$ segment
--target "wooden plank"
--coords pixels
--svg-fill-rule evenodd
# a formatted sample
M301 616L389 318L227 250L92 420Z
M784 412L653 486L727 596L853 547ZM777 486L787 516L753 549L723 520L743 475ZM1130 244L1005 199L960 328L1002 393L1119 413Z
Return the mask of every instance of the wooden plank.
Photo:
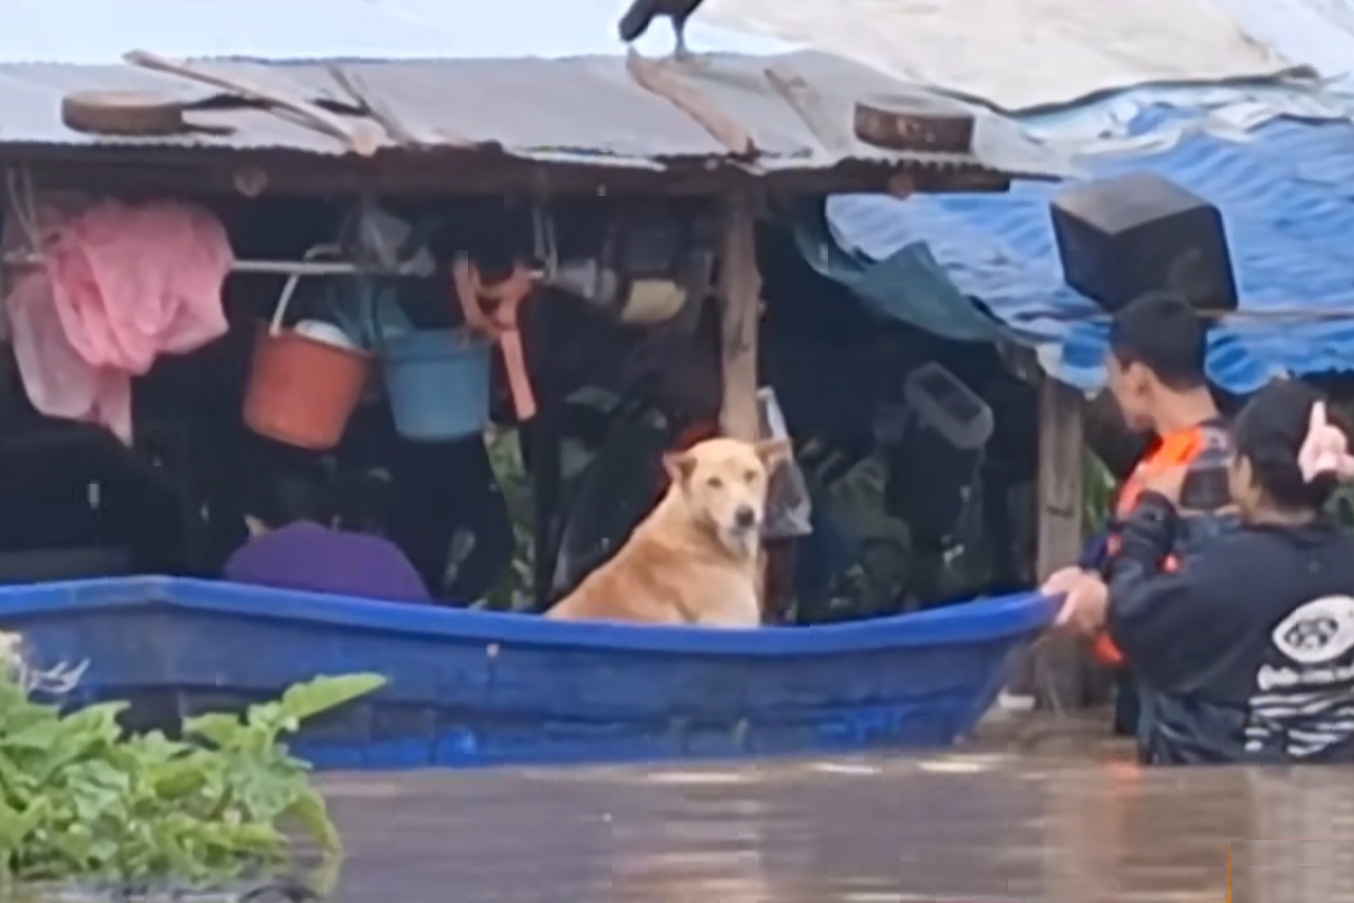
M657 62L645 58L632 49L627 54L626 64L627 72L636 84L653 94L666 100L691 118L735 157L752 158L758 152L753 138L743 126L716 106L698 91L682 83L670 69Z
M1037 554L1037 575L1041 580L1078 559L1083 541L1083 399L1074 389L1045 376L1040 393ZM1079 708L1086 704L1090 663L1086 644L1079 636L1051 635L1036 648L1033 664L1037 700L1042 707L1060 709Z
M727 209L720 260L721 344L722 399L721 408L721 429L725 435L753 442L758 438L760 425L757 408L757 346L761 280L756 259L755 236L755 205L752 195L743 191L734 196Z
M373 156L381 143L367 122L353 123L305 99L292 96L283 91L238 75L224 75L191 62L171 60L143 50L133 50L124 55L123 60L129 65L176 76L211 86L247 99L289 112L298 118L305 125L336 138L346 144L352 152L365 157Z
M1076 559L1080 551L1082 506L1083 400L1075 390L1051 378L1045 378L1040 391L1039 466L1038 482L1041 515L1038 571L1042 577Z
M366 83L365 79L355 70L344 67L338 63L330 63L327 67L330 76L358 107L362 109L383 128L389 138L402 147L417 147L424 144L415 131L399 114L394 106ZM477 147L476 143L459 136L449 136L443 133L438 144L466 149Z
M761 282L756 256L755 233L755 199L750 192L738 192L732 197L726 210L719 268L720 277L721 329L720 358L722 381L721 430L724 435L748 441L760 438L760 420L757 404L757 348ZM764 621L767 617L768 599L768 570L771 560L765 549L760 561L758 593Z
M764 71L767 80L782 98L794 109L806 126L828 153L835 157L847 157L854 153L854 140L847 130L834 119L819 93L801 76L791 68L782 64L771 66Z

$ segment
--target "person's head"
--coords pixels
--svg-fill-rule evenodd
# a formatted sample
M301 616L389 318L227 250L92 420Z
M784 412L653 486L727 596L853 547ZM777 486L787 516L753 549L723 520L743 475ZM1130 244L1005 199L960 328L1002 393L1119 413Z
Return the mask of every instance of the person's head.
M1234 421L1235 454L1229 475L1231 494L1245 520L1252 520L1267 513L1301 517L1314 516L1326 505L1341 480L1341 468L1337 466L1312 466L1304 461L1304 442L1311 446L1314 405L1325 403L1322 394L1311 386L1296 380L1275 382L1261 390L1245 405Z
M1164 400L1172 396L1206 390L1206 324L1186 301L1169 293L1155 292L1140 296L1117 312L1111 323L1107 364L1108 386L1129 427L1139 432L1154 429Z
M342 473L336 482L335 493L336 504L334 512L343 529L379 535L385 535L385 527L391 507L393 487L391 474L385 469L375 468L355 473L348 472Z
M245 519L251 536L258 536L292 523L311 522L328 525L333 517L323 476L318 468L291 465L275 467L257 477L254 482L256 488Z

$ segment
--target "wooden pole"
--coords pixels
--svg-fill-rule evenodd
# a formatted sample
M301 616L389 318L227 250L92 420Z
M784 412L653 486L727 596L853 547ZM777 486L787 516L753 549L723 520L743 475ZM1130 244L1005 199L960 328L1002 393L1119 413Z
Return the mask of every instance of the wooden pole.
M725 218L720 267L722 402L721 409L721 429L724 435L752 442L758 438L759 424L756 396L757 388L757 345L761 282L756 257L755 234L755 203L751 193L738 193L730 200Z
M1039 437L1037 574L1040 581L1064 566L1075 564L1080 554L1083 538L1083 399L1075 390L1046 376L1041 387L1039 410ZM1089 664L1085 642L1072 635L1054 635L1043 641L1035 655L1034 667L1037 699L1043 707L1068 709L1082 707L1086 701Z
M760 439L760 420L757 404L757 348L761 285L755 245L755 197L742 191L731 198L726 209L720 262L721 348L722 397L721 404L721 432L726 436L747 441ZM764 622L781 620L793 590L784 580L773 579L787 571L793 560L795 540L780 541L764 546L758 566L758 589Z

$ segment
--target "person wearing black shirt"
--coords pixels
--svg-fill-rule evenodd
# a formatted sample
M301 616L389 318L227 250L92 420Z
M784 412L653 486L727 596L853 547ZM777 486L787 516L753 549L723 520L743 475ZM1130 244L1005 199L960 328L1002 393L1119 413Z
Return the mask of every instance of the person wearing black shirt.
M1172 573L1162 569L1182 524L1177 507L1183 471L1163 474L1144 491L1122 527L1122 547L1109 573L1107 596L1066 601L1058 621L1090 634L1103 627L1134 664L1151 718L1139 738L1139 757L1151 764L1354 762L1354 538L1325 520L1321 512L1341 480L1354 476L1354 465L1344 433L1326 421L1326 404L1311 386L1286 380L1261 390L1238 415L1233 428L1235 455L1227 474L1242 526L1195 546Z

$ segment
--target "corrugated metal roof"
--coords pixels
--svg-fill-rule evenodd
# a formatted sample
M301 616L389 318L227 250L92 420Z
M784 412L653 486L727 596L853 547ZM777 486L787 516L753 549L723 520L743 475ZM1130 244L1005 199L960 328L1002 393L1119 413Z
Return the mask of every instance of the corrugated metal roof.
M1100 159L1090 167L1100 177L1143 169L1161 173L1218 206L1224 216L1243 310L1267 315L1313 312L1315 316L1230 320L1214 332L1209 362L1211 376L1230 391L1252 391L1278 372L1311 373L1354 370L1354 153L1354 125L1347 121L1315 123L1275 118L1252 132L1244 143L1194 131L1163 151L1145 156ZM1093 303L1064 284L1050 220L1049 201L1059 186L1023 183L1004 196L917 196L902 202L875 196L843 196L829 202L834 233L848 246L875 260L887 258L914 242L924 241L961 293L980 299L1021 341L1037 349L1046 368L1066 382L1090 391L1102 384L1106 324ZM1131 125L1135 133L1161 132L1198 111L1157 106L1142 111Z
M557 59L362 61L344 63L424 141L442 144L456 139L500 146L507 152L531 156L568 154L650 167L654 159L726 156L728 150L674 104L639 87L627 72L624 57L591 57ZM757 163L767 168L829 168L847 159L910 162L920 165L979 168L1032 176L1067 174L1070 170L1010 121L980 110L973 154L893 154L854 140L850 124L855 101L868 94L898 92L905 85L862 66L813 51L770 57L710 55L683 69L680 80L749 132L761 153ZM129 66L0 65L0 142L74 145L114 143L112 139L71 131L59 121L61 96L78 88L164 90L193 103L219 97L217 90ZM337 154L346 150L340 142L284 119L255 110L224 110L217 107L191 115L192 121L234 128L231 134L168 139L132 139L135 143L290 149ZM209 65L217 71L282 88L309 100L349 101L323 64L311 62L277 64L216 60ZM849 152L833 152L823 146L793 107L769 83L764 72L771 64L792 71L808 81L840 128Z

